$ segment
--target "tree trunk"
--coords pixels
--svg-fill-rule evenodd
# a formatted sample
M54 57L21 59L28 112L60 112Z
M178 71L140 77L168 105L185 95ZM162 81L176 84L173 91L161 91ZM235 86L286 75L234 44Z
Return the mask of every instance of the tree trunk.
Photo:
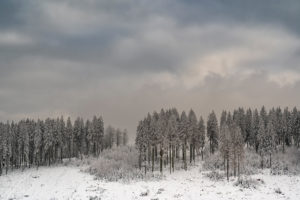
M190 153L189 151L190 155L190 165L192 163L192 159L193 155L192 156L193 152L192 148L193 149L192 144L190 144L190 145Z
M155 161L157 161L158 155L157 146L155 144Z
M170 171L170 175L172 171L172 147L170 143L169 148L169 159Z
M61 163L63 162L63 151L61 146L60 151L61 149L60 153Z
M209 140L210 148L209 146L210 150L210 154L212 154L212 148L211 141L211 137Z
M6 175L8 173L9 161L9 156L6 156Z
M240 178L240 160L238 155L238 164L237 162L238 166L238 178Z
M187 170L187 164L186 151L186 147L187 143L185 139L184 150L183 148L184 154L184 169Z
M151 151L152 153L150 143L148 146L148 160L147 158L148 162L149 167L150 166L151 158Z
M282 153L285 153L285 136L283 136L283 141L282 142L283 148L282 149Z
M195 153L196 153L195 149L195 145L193 145L193 160L195 165L195 157L196 157Z
M155 150L153 146L152 149L152 172L154 172L154 162L155 154Z
M270 152L270 170L272 166L272 161L271 154Z
M173 157L175 157L174 153L175 155L175 149L173 145L172 148L172 168L174 173L174 162L175 158Z
M141 169L141 149L139 152L139 160L138 158L139 166L140 171Z
M185 147L183 143L182 146L182 157L183 163L185 158L184 152L184 149Z
M167 166L169 163L169 148L167 148L166 153L167 154L166 161L165 162Z
M234 156L233 160L234 158L233 163L234 167L233 165L234 169L234 177L236 177L236 153L234 151Z
M229 181L229 156L227 156L227 181Z
M0 155L0 177L2 174L2 155Z
M50 156L49 154L48 160L48 164L50 167Z
M163 150L161 146L160 149L161 147L160 152L160 172L163 173Z

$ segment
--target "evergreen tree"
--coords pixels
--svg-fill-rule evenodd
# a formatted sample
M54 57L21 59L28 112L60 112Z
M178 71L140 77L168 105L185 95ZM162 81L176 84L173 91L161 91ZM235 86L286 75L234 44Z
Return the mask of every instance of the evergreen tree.
M258 139L259 131L260 126L259 125L260 118L258 112L256 108L253 115L252 128L251 134L252 134L250 138L250 143L255 149L257 153L258 151L259 143ZM264 123L263 124L264 126Z
M187 165L186 152L188 136L188 119L184 111L183 111L181 115L179 127L179 137L182 142L182 151L183 155L182 157L183 159L184 169L187 170Z
M282 145L282 150L284 153L284 142L285 134L284 127L284 123L282 111L280 107L279 106L276 110L276 125L275 129L276 127L277 139L277 143Z
M300 146L300 111L298 111L296 117L295 116L294 127L294 142L298 149Z
M42 162L41 160L42 158L41 149L43 145L42 142L42 134L41 123L39 119L37 123L36 123L34 135L34 158L36 166L39 167L40 163Z
M263 106L260 111L260 116L262 119L264 123L265 129L267 127L268 119L267 113L265 107L266 106Z
M124 129L122 139L123 139L122 144L124 146L126 146L128 143L128 134L126 129Z
M218 147L218 122L215 114L214 111L211 112L208 118L207 125L207 135L209 140L210 146L210 153L213 154L215 154L214 153Z
M201 156L203 161L204 148L205 146L205 126L204 121L202 117L200 117L198 126L199 130L198 133L199 133L196 140L197 142L197 147L201 149Z
M285 108L283 113L282 122L283 127L282 128L282 138L283 152L285 152L285 145L286 145L290 146L291 142L291 140L292 120L291 115L288 109L289 108Z
M45 128L44 137L45 153L45 160L48 160L48 165L50 165L52 159L53 151L53 125L51 119L47 118L45 121Z
M253 125L252 124L252 112L250 108L249 108L246 113L245 120L245 141L248 147L249 142L250 144L251 138Z
M267 144L266 137L266 131L263 118L261 117L259 117L259 124L258 137L257 135L258 139L258 151L261 157L261 166L263 169L264 165L264 158L265 152L264 152L266 148Z
M227 180L229 181L229 171L230 161L229 163L231 152L231 146L232 148L231 141L232 141L230 131L228 126L227 123L222 123L222 125L220 128L220 150L221 154L224 159L224 170L226 169ZM227 162L227 166L226 164Z
M220 122L220 127L226 124L227 118L227 112L226 111L222 111Z
M174 170L174 147L176 144L177 133L176 135L177 128L177 124L176 117L173 115L171 115L167 123L167 138L169 142L169 150L170 168L170 174L173 168L173 172Z
M195 162L195 152L196 138L199 133L197 132L199 131L198 126L197 118L193 110L191 109L188 116L188 135L190 147L190 163L191 163L193 159Z
M160 156L160 171L162 174L163 170L163 163L164 159L165 149L168 144L166 132L167 122L166 114L164 110L162 108L160 114L159 112L158 129L158 134L160 150L159 154Z
M269 121L267 127L266 132L264 136L261 144L261 148L263 152L262 153L266 154L264 155L269 155L269 161L270 167L271 169L272 163L272 154L275 148L275 138L276 132L274 126L275 120L272 116Z
M66 129L64 120L63 116L61 116L58 122L58 142L60 158L61 161L61 163L64 156L64 149L66 145L64 144L68 143L66 141Z
M81 153L81 140L82 142L81 134L82 136L81 129L81 119L79 117L75 120L74 124L73 135L74 135L73 139L74 149L74 155L72 155L78 158Z
M73 128L72 123L70 117L68 117L67 121L66 132L67 148L67 154L69 158L70 159L73 155Z
M120 146L122 143L122 133L120 129L118 128L117 127L116 134L116 146Z
M238 125L234 124L231 128L231 137L232 143L231 141L232 148L231 146L232 152L232 160L234 172L234 176L236 176L236 174L240 175L240 165L244 156L244 142L242 134L241 129Z
M0 124L0 177L2 174L2 169L4 158L4 148L5 142L4 144L5 138L4 130L4 126L1 122Z
M87 152L87 156L90 152L94 152L90 149L93 149L93 142L94 128L92 123L88 120L86 122L85 128L86 126L86 142Z

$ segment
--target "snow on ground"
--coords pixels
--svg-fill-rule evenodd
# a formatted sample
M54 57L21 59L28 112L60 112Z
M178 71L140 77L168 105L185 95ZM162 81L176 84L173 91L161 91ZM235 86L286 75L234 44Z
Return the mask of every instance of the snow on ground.
M8 174L9 175L0 176L0 199L31 199L29 200L38 199L40 200L45 199L88 199L89 195L100 195L101 193L100 187L98 189L99 182L94 181L92 176L88 174L81 172L80 169L75 167L58 166L56 167L42 167L37 170L36 169L27 169L23 172L19 171Z
M273 176L265 174L259 174L252 177L256 179L263 179L265 183L261 185L256 189L243 189L234 185L234 180L227 182L226 180L214 182L205 177L199 170L197 166L188 171L177 171L169 176L166 169L166 178L162 180L152 181L141 181L130 183L104 182L99 180L94 180L94 177L81 171L79 167L69 166L58 166L54 167L43 167L38 170L34 169L28 169L23 172L18 171L0 177L0 199L28 199L32 200L39 199L53 199L92 199L99 196L103 200L117 200L122 199L135 200L155 200L174 199L178 200L183 199L190 200L206 199L210 200L221 199L283 199L296 200L300 199L300 176ZM276 188L280 188L282 194L274 192Z

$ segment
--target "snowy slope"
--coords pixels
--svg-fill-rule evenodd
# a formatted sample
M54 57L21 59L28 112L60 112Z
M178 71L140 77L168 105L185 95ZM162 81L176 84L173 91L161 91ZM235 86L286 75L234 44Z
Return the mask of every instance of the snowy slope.
M55 167L43 167L38 170L34 169L25 170L24 172L16 172L0 177L0 199L28 199L32 200L37 199L89 199L92 197L100 197L105 200L124 199L143 199L147 200L154 199L221 199L283 199L297 200L300 199L300 176L272 176L264 174L255 175L254 178L259 178L264 180L265 184L260 185L257 189L243 189L233 185L233 181L222 181L214 182L203 176L203 173L199 173L199 168L195 167L187 172L183 171L178 171L170 176L166 170L166 179L158 181L141 181L127 184L114 182L108 183L94 179L94 177L86 173L80 171L80 167L74 167L59 166ZM275 188L280 188L283 194L279 194L275 192Z

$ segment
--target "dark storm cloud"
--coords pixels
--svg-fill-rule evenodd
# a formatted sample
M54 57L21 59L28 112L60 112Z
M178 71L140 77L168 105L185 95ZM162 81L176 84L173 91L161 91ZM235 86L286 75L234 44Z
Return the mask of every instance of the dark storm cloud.
M279 1L273 0L260 1L216 0L151 0L118 0L114 1L80 0L48 0L44 1L30 0L26 1L2 0L0 7L0 120L19 119L27 116L34 117L56 116L61 114L88 117L98 113L103 114L106 124L111 123L134 132L137 121L147 113L165 107L175 106L181 109L195 108L196 112L205 116L213 108L217 111L227 108L231 109L238 106L283 105L299 105L300 64L300 2L296 0Z

